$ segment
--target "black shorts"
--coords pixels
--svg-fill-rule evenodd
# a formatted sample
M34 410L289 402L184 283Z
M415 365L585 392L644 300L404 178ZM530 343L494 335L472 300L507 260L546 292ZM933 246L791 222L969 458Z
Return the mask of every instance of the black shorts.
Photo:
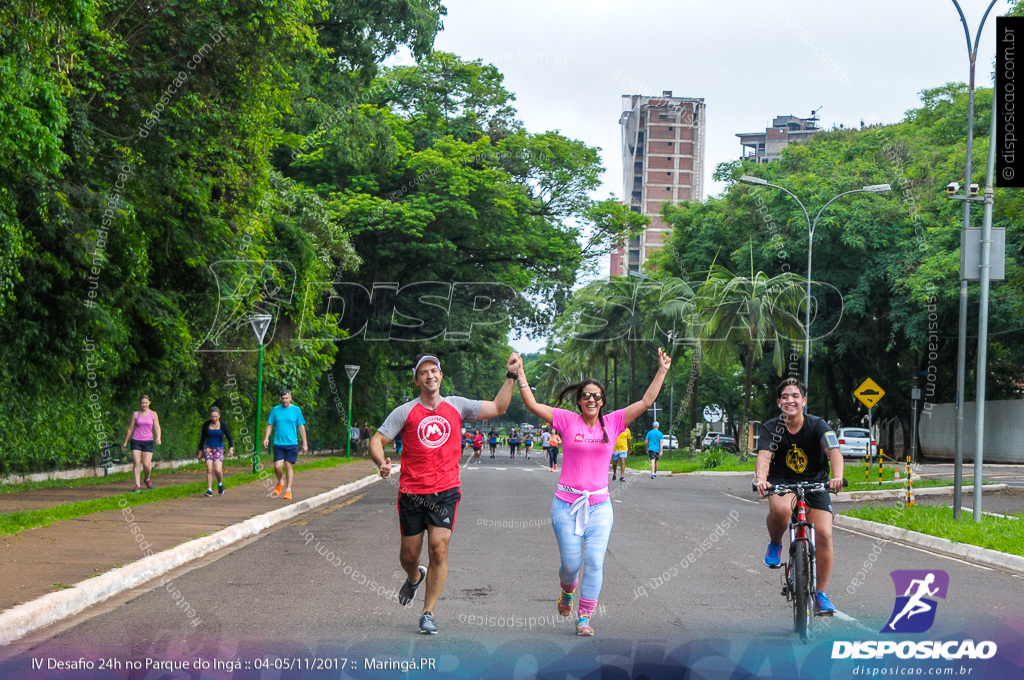
M806 503L808 507L828 512L834 515L831 499L831 494L827 492L811 492L805 494ZM773 486L777 484L793 484L802 481L819 481L817 480L801 480L776 477L769 477L768 480ZM795 496L790 494L785 497L795 503Z
M155 440L147 440L143 441L134 439L131 439L129 443L129 450L134 451L136 450L144 452L154 452L154 448Z
M660 459L662 451L653 451L650 450L648 451L649 459L656 461Z
M417 495L404 493L399 493L398 500L398 508L401 536L415 536L423 533L429 525L453 530L456 518L458 505L461 498L461 492L459 486L438 493Z

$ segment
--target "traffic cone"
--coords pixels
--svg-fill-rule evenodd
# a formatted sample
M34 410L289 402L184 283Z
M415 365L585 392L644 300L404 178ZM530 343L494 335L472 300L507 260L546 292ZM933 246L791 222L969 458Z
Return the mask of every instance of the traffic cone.
M895 466L894 479L893 481L901 481L901 478L899 470L899 465Z

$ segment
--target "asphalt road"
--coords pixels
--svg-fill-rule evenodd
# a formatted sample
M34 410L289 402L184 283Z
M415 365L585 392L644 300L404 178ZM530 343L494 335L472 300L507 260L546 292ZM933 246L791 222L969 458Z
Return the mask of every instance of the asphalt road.
M925 639L958 638L1019 640L1024 629L1024 581L1020 577L847 531L836 529L836 563L829 591L841 614L832 619L816 619L816 639L802 647L792 632L791 609L780 593L780 572L764 568L766 504L752 496L746 477L630 475L626 483L613 481L615 522L605 566L604 588L592 622L597 638L577 638L571 620L556 617L558 551L548 515L557 475L534 461L485 458L484 463L463 468L463 493L449 555L449 580L435 612L440 635L417 634L422 592L408 609L373 589L396 592L404 577L398 563L399 534L394 483L379 483L329 507L103 605L0 653L0 678L27 677L31 659L110 658L158 662L198 659L238 659L245 665L231 677L338 677L338 671L308 672L301 667L322 658L347 658L344 677L401 677L396 669L366 670L365 659L433 659L434 668L457 677L580 677L599 666L619 668L611 677L657 677L665 668L685 666L727 669L799 668L802 658L816 658L827 678L831 640L877 639L894 606L894 586L887 572L899 569L942 569L950 574L949 593ZM180 601L186 600L202 623L193 627ZM298 660L300 674L291 676L282 658ZM162 677L143 670L117 677ZM258 671L265 658L271 669Z

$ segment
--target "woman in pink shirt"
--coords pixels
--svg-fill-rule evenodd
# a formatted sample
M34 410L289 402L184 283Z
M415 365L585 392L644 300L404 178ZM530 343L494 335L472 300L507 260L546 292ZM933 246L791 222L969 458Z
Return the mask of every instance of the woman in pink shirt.
M151 480L152 460L155 445L161 445L161 433L159 421L157 414L149 408L151 403L148 396L142 395L140 402L140 410L134 412L128 427L122 450L127 449L130 443L133 460L133 470L135 481L134 492L141 491L140 466L145 474L145 482L147 489L152 489L153 485Z
M607 472L616 439L634 419L651 407L659 393L672 361L659 347L658 352L659 369L642 399L624 409L605 414L606 394L603 385L594 379L567 386L555 401L559 403L571 393L579 409L579 413L537 403L529 386L523 368L518 371L520 392L527 409L552 425L562 435L563 463L551 510L552 525L558 542L561 560L559 571L561 594L556 604L561 616L571 616L575 591L580 585L580 596L576 629L578 635L591 636L595 633L589 623L590 615L596 607L603 580L603 564L613 523L613 512L607 486ZM577 576L584 563L586 567L582 585Z

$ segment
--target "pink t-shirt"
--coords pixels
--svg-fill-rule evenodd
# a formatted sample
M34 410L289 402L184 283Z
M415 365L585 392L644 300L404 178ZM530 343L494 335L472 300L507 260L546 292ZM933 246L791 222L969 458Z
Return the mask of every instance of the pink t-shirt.
M608 487L607 473L616 439L625 429L624 410L618 410L603 416L604 425L607 441L602 441L604 436L600 422L593 427L587 427L580 413L556 408L553 411L553 427L562 435L563 461L559 483L582 491L593 491ZM556 497L570 503L576 500L580 495L557 490ZM598 495L590 495L589 504L594 505L609 499L609 493Z

